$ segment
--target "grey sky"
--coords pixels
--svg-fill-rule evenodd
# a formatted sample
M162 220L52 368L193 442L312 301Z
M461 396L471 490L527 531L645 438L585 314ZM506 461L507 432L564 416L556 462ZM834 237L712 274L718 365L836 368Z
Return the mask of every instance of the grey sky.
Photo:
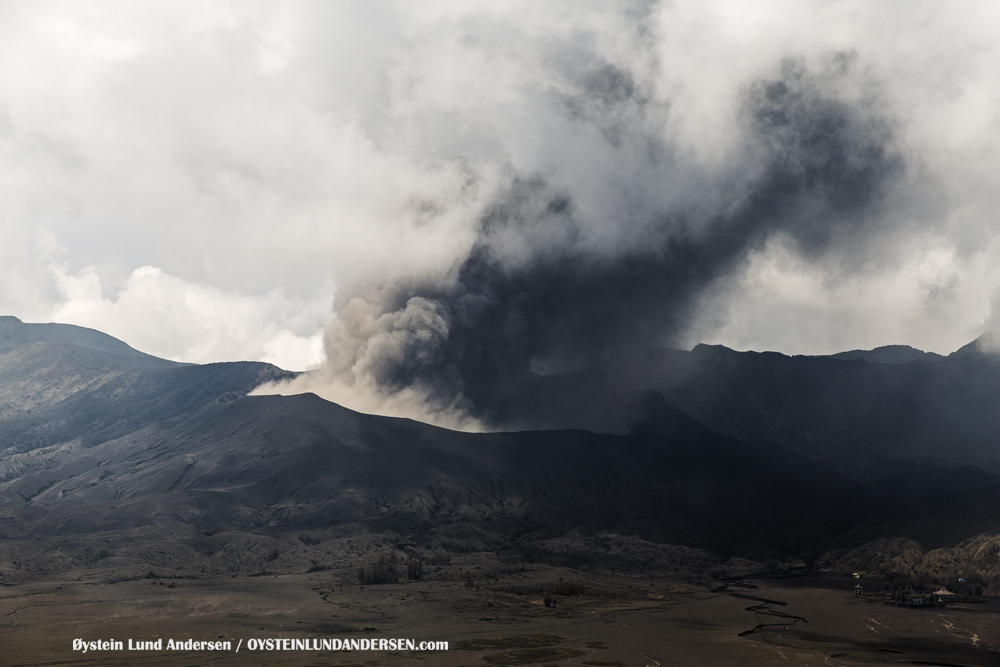
M711 222L750 201L780 159L781 135L761 131L748 110L756 86L781 79L782 67L798 66L826 108L846 109L853 127L899 162L871 205L822 216L802 203L794 220L768 226L709 267L661 333L664 344L722 343L734 347L818 354L901 342L946 354L978 335L991 319L1000 277L1000 224L996 221L1000 44L994 34L1000 8L996 3L745 2L357 2L235 2L6 2L0 8L0 308L29 321L65 321L101 329L153 354L195 361L253 358L301 369L322 359L320 330L351 297L364 297L374 319L395 312L401 294L448 291L471 249L483 244L482 218L520 182L533 182L571 203L571 224L536 223L496 227L486 243L501 266L513 270L557 256L617 259L678 232L655 221L681 218L687 238L724 245ZM353 328L355 344L378 331ZM353 351L347 367L371 363Z

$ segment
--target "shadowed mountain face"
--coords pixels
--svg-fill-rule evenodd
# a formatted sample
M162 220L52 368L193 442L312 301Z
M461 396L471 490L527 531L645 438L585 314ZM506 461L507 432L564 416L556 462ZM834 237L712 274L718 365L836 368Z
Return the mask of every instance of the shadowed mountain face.
M775 353L736 352L723 347L699 345L690 352L668 352L660 360L653 385L681 410L714 429L739 437L780 443L863 479L870 464L884 458L951 465L972 464L989 471L1000 472L1000 356L969 347L947 357L883 348L861 354L846 353L832 357L791 357Z
M32 507L130 505L143 498L188 517L195 526L211 532L260 529L277 525L313 528L332 525L363 526L409 534L464 534L488 546L525 537L538 538L612 530L660 541L705 547L726 553L799 552L847 529L863 515L860 505L866 494L853 483L777 446L741 443L693 424L685 437L601 435L578 431L471 434L448 431L411 421L362 415L308 395L248 397L207 407L174 428L150 428L92 448L47 452L43 470L0 485L8 503L30 497Z
M968 431L956 431L953 458L982 456L989 441L969 439L993 425L994 362L973 350L936 360L901 349L848 359L744 353L699 345L693 352L667 352L648 368L682 410L657 391L632 392L587 375L539 377L509 409L520 409L522 421L552 427L581 424L593 429L472 434L450 431L411 421L360 414L310 395L247 396L254 386L293 375L264 363L185 365L149 357L97 331L4 319L0 320L0 536L35 554L55 550L39 570L50 573L91 561L101 544L129 544L129 577L174 563L234 573L267 561L260 553L246 562L224 560L230 548L244 554L267 535L319 532L326 535L390 534L434 550L448 544L464 550L533 549L553 538L580 542L610 534L751 557L790 555L811 558L830 548L849 549L880 539L920 539L925 546L950 547L977 535L995 533L1000 514L1000 477L972 467L949 469L911 461L920 430L908 422L916 415L934 425L976 416ZM848 460L867 455L864 486L828 467L765 439L789 444L820 459ZM19 570L0 557L0 579ZM868 558L864 549L831 559ZM718 428L714 431L687 415L695 414Z
M851 360L860 359L868 362L894 364L908 363L914 361L935 361L945 358L941 355L926 352L904 345L890 345L868 350L855 350L829 355L832 359Z
M737 352L721 346L698 345L691 351L663 350L651 358L635 359L611 376L592 371L561 375L538 376L523 382L520 395L507 397L501 409L507 423L518 428L581 428L600 432L627 433L634 420L636 388L657 389L680 411L712 429L745 440L759 440L777 443L833 466L859 480L871 479L883 459L953 466L969 464L1000 473L1000 357L972 344L946 358L903 346L889 346L868 351L853 351L830 356L791 356L770 352Z
M24 323L12 316L0 316L0 355L4 355L17 349L44 343L62 343L93 351L101 352L118 356L119 363L154 368L161 368L185 365L151 356L138 351L122 341L98 331L73 325L54 323Z
M68 325L22 323L14 317L0 318L0 449L6 456L73 441L87 447L168 420L182 417L225 395L231 398L247 393L261 383L295 375L267 364L246 362L200 366L171 362L138 352L126 344L100 332ZM0 460L0 479L17 474L17 466Z
M295 527L392 530L408 534L461 536L483 547L522 540L612 530L660 541L706 547L725 553L796 553L813 548L848 529L862 517L866 491L852 482L776 445L745 443L710 430L681 413L654 391L636 396L615 414L632 424L631 435L606 435L577 431L472 434L448 431L415 422L356 413L310 395L252 397L244 395L259 383L289 375L264 363L181 365L151 358L100 334L73 327L39 327L8 318L3 321L4 353L0 357L0 488L6 537L57 535L75 531L124 530L171 521L209 532Z

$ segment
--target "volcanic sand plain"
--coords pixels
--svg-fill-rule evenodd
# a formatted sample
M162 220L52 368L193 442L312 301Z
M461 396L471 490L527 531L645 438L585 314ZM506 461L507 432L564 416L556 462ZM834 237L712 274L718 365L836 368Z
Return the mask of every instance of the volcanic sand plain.
M978 667L1000 663L1000 601L913 610L853 597L854 579L834 574L753 575L719 581L697 573L671 577L645 573L597 572L532 563L504 570L495 567L494 554L464 554L423 580L395 584L360 586L352 570L191 579L140 579L113 583L85 573L58 581L30 582L0 587L0 666L79 665L332 665L442 666L525 664L576 666L921 664ZM249 651L246 643L250 638L402 638L449 641L448 651ZM72 651L73 639L231 641L234 649L242 638L241 651ZM574 595L541 594L562 586Z

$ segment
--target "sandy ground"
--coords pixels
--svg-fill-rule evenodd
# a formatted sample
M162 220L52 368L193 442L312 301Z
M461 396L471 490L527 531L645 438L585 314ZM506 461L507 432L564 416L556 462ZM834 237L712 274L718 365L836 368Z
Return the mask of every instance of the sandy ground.
M28 583L0 588L0 665L399 665L488 665L492 664L587 665L808 665L919 664L980 666L1000 664L1000 601L941 609L911 610L852 598L853 579L831 576L744 580L721 590L717 582L676 580L609 573L602 575L533 564L522 571L469 588L459 581L427 581L360 587L344 573L321 572L290 575L197 580L75 581ZM249 651L246 643L253 638L398 638L449 641L449 651ZM73 651L74 638L129 640L231 640L234 649L242 638L241 651ZM556 608L545 607L537 590L561 579L586 586L586 594L556 597Z

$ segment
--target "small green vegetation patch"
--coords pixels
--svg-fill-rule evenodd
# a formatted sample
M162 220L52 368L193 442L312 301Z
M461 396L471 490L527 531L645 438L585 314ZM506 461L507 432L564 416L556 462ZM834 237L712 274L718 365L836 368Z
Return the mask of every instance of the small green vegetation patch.
M505 665L511 665L539 663L565 659L581 656L585 652L569 648L529 648L519 649L486 655L482 659L490 664Z
M560 643L564 638L554 635L537 633L537 634L516 635L504 637L489 637L455 642L449 647L458 650L514 649L525 648L534 648L550 646Z
M609 647L605 642L598 640L593 640L586 642L585 647L593 649L608 649Z

